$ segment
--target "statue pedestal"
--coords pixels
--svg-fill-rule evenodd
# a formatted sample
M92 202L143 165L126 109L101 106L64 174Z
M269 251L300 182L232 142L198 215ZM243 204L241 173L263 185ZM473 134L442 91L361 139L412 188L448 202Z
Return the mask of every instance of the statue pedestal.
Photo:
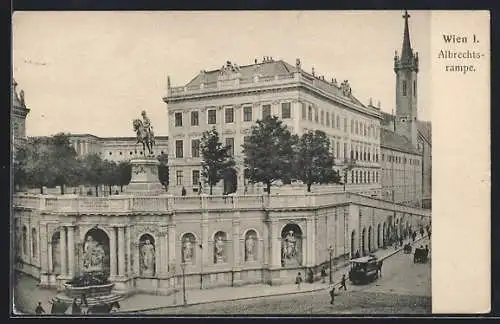
M132 170L130 183L127 187L127 192L136 195L151 196L163 194L166 192L158 177L158 167L160 163L156 158L144 158L142 159L134 159L130 161Z

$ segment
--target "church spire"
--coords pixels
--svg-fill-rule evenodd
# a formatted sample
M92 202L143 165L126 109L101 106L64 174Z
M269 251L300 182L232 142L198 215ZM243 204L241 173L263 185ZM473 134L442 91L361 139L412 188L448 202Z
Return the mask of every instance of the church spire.
M405 9L405 14L401 17L403 17L405 21L403 42L401 56L401 61L408 63L413 59L413 55L411 45L409 31L408 23L408 19L410 16L406 10Z

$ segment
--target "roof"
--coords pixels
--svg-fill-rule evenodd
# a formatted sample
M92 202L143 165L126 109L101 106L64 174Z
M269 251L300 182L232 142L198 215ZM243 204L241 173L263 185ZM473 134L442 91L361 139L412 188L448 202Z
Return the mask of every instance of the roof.
M99 137L95 135L89 134L71 134L70 137L90 137L101 140L128 140L133 141L131 140L136 140L136 137L134 136L118 137ZM168 136L161 136L157 135L159 136L155 136L155 139L160 140L168 140Z
M430 144L432 143L432 126L431 128L432 123L429 121L417 121L417 129L419 134ZM392 130L394 129L392 124L394 120L394 115L382 111L381 114L382 119L381 123L386 129L390 129Z
M238 72L242 79L250 79L257 75L260 77L272 77L278 75L290 74L295 72L297 68L294 66L282 60L268 60L263 62L242 66L238 66ZM349 97L345 97L340 86L306 72L304 70L300 70L302 75L311 79L316 79L316 87L322 90L330 93L334 95L345 99L349 98L354 103L364 107L365 105L360 102L357 98L352 95ZM219 76L222 68L209 71L202 71L189 82L186 85L186 87L199 87L203 81L203 83L213 83L217 82ZM231 62L227 62L227 64L231 64Z
M417 128L420 135L431 145L432 143L432 125L430 121L417 121Z
M388 130L381 127L381 135L380 142L382 147L384 147L401 151L414 154L419 154L408 139L404 136Z

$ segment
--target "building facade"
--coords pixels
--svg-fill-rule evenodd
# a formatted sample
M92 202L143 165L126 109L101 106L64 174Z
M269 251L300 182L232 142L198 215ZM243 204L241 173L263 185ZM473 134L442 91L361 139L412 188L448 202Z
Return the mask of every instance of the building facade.
M70 142L79 156L95 153L101 155L101 157L108 160L117 162L130 160L144 155L142 144L138 143L136 137L99 137L89 134L71 134L70 138ZM154 151L155 155L168 154L168 136L155 136L155 146Z
M169 149L170 189L180 192L181 187L197 190L201 172L200 140L203 132L215 127L219 133L223 144L230 145L236 161L235 171L236 178L228 180L236 183L237 192L244 193L247 188L247 181L244 177L242 145L256 121L267 116L278 116L287 126L291 132L300 135L309 130L321 129L329 136L337 168L342 169L347 159L356 161L356 165L347 178L347 184L363 184L358 189L371 192L376 195L380 195L380 109L371 105L365 105L355 98L347 80L338 84L336 80L328 81L314 72L308 73L301 68L301 61L297 59L295 66L283 61L265 57L263 61L241 67L231 62L226 62L222 68L211 71L202 71L185 86L171 88L169 79L168 95L163 99L167 104L169 123Z
M139 197L124 195L103 198L75 196L71 197L21 194L13 197L13 228L17 247L16 269L39 279L41 287L64 289L63 284L83 271L87 243L90 235L103 254L101 264L118 293L146 292L160 294L171 294L180 288L184 277L187 289L194 289L262 283L275 285L291 283L299 270L303 275L311 270L318 279L322 268L328 265L330 252L338 265L356 254L366 255L391 243L397 237L407 237L409 230L417 230L430 224L430 211L388 202L356 194L342 192L321 194L222 197L218 196L171 196Z

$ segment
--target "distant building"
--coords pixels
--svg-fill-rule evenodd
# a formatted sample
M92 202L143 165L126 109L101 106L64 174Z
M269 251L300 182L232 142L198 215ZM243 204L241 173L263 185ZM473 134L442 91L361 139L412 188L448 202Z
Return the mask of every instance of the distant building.
M201 171L200 140L203 132L215 127L218 131L224 144L231 146L236 162L234 173L224 180L224 191L228 192L232 189L242 193L248 181L244 176L245 172L241 147L256 121L270 115L278 116L292 132L300 135L309 130L322 129L331 140L331 145L338 169L343 169L347 160L355 160L356 164L347 177L347 182L352 190L375 196L380 196L380 109L362 104L353 94L348 81L327 80L314 72L310 73L303 70L299 58L294 66L285 61L265 57L263 61L240 67L228 61L220 69L209 71L202 71L185 86L171 88L169 83L168 94L163 100L168 104L169 126L169 152L170 188L176 192L182 187L197 189Z
M70 141L75 150L79 156L93 153L97 153L104 159L117 162L129 160L132 158L136 158L144 155L142 144L138 143L136 137L99 137L89 134L71 134ZM156 136L155 141L154 154L157 155L168 154L168 136Z
M27 108L24 95L24 91L22 90L18 93L17 87L17 83L14 79L12 84L13 88L12 94L11 117L11 136L13 145L14 153L16 147L20 144L26 141L26 118L31 109Z
M419 69L419 62L418 53L414 53L411 46L408 21L409 16L406 12L404 16L405 22L401 57L395 54L394 61L394 70L396 74L396 111L395 115L382 112L381 124L383 128L381 142L382 159L381 163L383 175L382 184L383 199L392 200L399 203L414 204L427 208L431 208L432 166L431 142L432 134L431 122L418 120L418 82L417 77Z

